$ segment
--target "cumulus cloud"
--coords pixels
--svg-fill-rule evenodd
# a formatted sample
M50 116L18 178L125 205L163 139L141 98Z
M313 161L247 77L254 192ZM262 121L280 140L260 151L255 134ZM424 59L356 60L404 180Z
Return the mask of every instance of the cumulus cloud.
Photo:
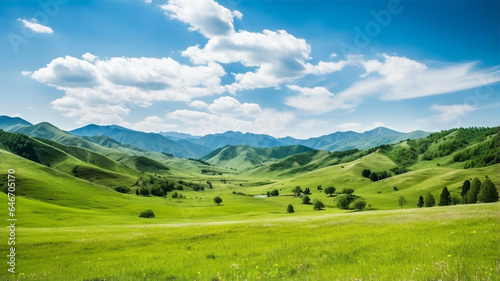
M346 61L332 62L325 62L321 61L316 65L305 62L310 59L311 48L304 39L297 38L283 30L275 31L265 30L261 33L250 32L242 30L225 36L219 36L209 39L208 43L202 48L198 45L187 48L181 55L189 57L193 63L202 64L214 61L225 64L232 63L239 63L247 67L256 67L255 71L234 74L235 82L227 86L228 90L232 93L243 90L262 88L277 87L284 82L289 82L310 74L321 75L341 70L347 63Z
M254 116L262 112L262 110L258 104L252 103L241 103L233 97L225 96L217 99L211 104L208 106L208 110L213 113L240 116Z
M203 48L198 45L189 47L181 53L196 64L203 64L214 62L226 64L233 63L240 63L244 66L255 68L255 71L234 74L235 82L226 87L232 93L244 90L274 87L278 87L284 82L289 82L309 74L321 75L341 70L346 65L346 61L332 62L326 62L320 61L317 65L309 64L311 48L304 39L298 38L284 30L272 31L267 29L260 32L251 32L244 30L236 31L233 24L234 18L241 18L242 14L238 11L231 11L212 0L200 1L191 1L171 0L161 7L169 17L190 24L190 31L198 31L209 40Z
M92 54L86 53L83 60L69 56L56 58L45 67L31 73L27 72L22 73L44 84L54 87L65 92L65 96L52 102L53 108L65 112L66 116L79 119L79 123L93 122L98 123L121 122L123 117L129 113L129 103L145 107L156 101L183 101L188 102L193 98L223 93L225 89L220 83L220 77L224 75L225 71L220 65L213 63L193 67L181 64L170 58L133 58L117 57L101 60ZM102 122L108 118L110 122Z
M169 0L168 3L160 6L171 19L176 19L190 25L189 31L198 31L203 35L208 38L216 36L228 35L234 32L233 22L235 17L241 19L242 15L239 11L234 11L232 12L228 9L211 0L197 1L173 0Z
M182 123L185 131L197 135L203 135L211 133L221 133L230 130L245 132L249 132L265 134L276 136L285 136L287 133L287 127L295 118L293 114L289 112L278 112L274 110L266 109L251 117L237 116L230 114L219 114L188 110L177 110L167 114L167 118Z
M30 21L22 19L18 18L20 19L16 19L19 21L27 28L32 31L36 33L42 33L51 34L54 32L53 31L50 27L37 23L38 22L34 19L31 19Z
M346 103L342 100L334 97L336 96L327 89L323 87L308 88L295 85L288 85L287 87L291 90L300 94L296 96L288 97L284 103L290 106L302 110L307 111L311 113L320 114L331 111L341 109L351 109L354 105Z
M198 109L202 109L208 107L208 104L204 102L199 100L196 100L191 102L190 101L189 105Z
M469 113L478 109L470 105L464 104L457 104L455 105L433 105L431 106L431 110L438 112L437 119L442 122L447 123L458 120L458 119L462 117L466 117Z

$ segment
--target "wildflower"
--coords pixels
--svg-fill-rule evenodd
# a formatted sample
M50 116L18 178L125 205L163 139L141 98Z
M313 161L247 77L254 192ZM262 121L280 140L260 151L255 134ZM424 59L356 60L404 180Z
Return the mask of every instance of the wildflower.
M256 266L255 269L259 269L259 266Z
M446 256L449 258L451 258L451 255Z
M278 264L275 264L275 267L278 267Z
M474 231L472 231L473 234L477 234L476 233L475 229Z

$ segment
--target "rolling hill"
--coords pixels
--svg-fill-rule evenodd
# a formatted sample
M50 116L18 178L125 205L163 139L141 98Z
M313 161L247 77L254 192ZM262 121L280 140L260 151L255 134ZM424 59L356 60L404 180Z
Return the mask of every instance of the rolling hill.
M268 148L257 148L246 145L232 146L234 145L228 145L213 151L200 159L215 166L226 167L240 171L247 170L263 164L272 161L296 154L312 151L313 149L303 146L298 145L296 146L283 146Z

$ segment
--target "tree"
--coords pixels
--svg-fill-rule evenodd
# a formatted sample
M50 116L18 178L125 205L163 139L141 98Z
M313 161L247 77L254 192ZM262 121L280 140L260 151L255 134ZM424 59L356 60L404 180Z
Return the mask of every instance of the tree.
M378 173L371 173L369 177L370 179L370 180L374 181L378 181L379 179L378 175L376 174Z
M158 187L153 187L151 191L151 194L157 196L161 197L164 196L165 196L165 192L162 189Z
M425 196L424 199L425 204L423 205L426 207L431 207L435 206L435 200L433 196L429 191Z
M294 209L292 204L289 204L287 207L287 213L294 213Z
M402 196L400 196L398 200L398 204L401 208L402 210L403 204L404 206L407 202L407 200Z
M155 217L154 213L151 209L147 209L149 210L142 211L139 216L139 217L148 218L153 218Z
M417 205L420 209L421 208L424 206L424 200L423 196L419 196L418 202Z
M300 194L302 191L300 187L301 186L296 186L292 191L297 197L301 195Z
M148 196L150 195L149 191L145 188L141 188L140 193L139 191L140 195L144 196Z
M446 206L451 205L452 201L451 195L448 190L447 187L444 187L440 196L439 204L437 205L442 206Z
M321 210L321 209L325 207L325 206L320 200L314 199L313 202L313 209Z
M488 178L486 178L482 184L478 196L478 201L481 202L486 203L495 202L499 201L499 195L497 190L493 182Z
M360 211L365 208L367 204L366 203L364 200L356 200L352 205L351 207L354 209L356 209Z
M139 189L136 189L136 195L139 195Z
M325 194L329 194L330 197L332 197L336 190L335 187L331 186L328 187L324 189Z
M369 178L371 173L372 172L368 169L364 169L362 172L362 176L366 178Z
M349 206L352 201L352 196L348 194L349 195L344 195L339 198L337 202L337 206L341 209L349 209Z
M467 203L469 204L473 204L477 202L477 196L480 190L481 184L480 180L476 177L472 180L471 184L470 189L467 193Z
M467 204L467 194L470 189L471 183L469 180L465 180L462 186L461 194L463 201L464 204Z
M222 201L222 198L218 196L217 196L215 197L214 197L213 201L219 206Z
M272 196L279 196L279 191L276 189L270 192L271 197Z
M176 192L175 191L172 195L172 199L173 198L175 199L179 197L179 194Z
M311 201L309 197L307 195L302 198L302 203L305 204L310 204L310 200Z

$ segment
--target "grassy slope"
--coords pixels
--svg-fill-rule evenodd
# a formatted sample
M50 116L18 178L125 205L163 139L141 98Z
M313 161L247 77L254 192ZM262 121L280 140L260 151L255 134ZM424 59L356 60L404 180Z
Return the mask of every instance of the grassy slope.
M500 268L498 264L499 224L500 203L357 213L338 215L321 212L307 216L297 213L278 219L266 219L216 223L137 226L111 226L56 228L20 228L18 232L18 273L15 279L4 270L0 274L3 280L233 280L266 280L270 279L303 280L486 280L497 281ZM1 229L1 235L7 235L7 229Z
M201 159L213 165L221 167L228 167L239 171L243 171L251 169L268 162L287 157L291 155L307 152L313 150L304 146L285 146L269 148L257 148L246 145L235 146L229 145L218 149L203 157Z

